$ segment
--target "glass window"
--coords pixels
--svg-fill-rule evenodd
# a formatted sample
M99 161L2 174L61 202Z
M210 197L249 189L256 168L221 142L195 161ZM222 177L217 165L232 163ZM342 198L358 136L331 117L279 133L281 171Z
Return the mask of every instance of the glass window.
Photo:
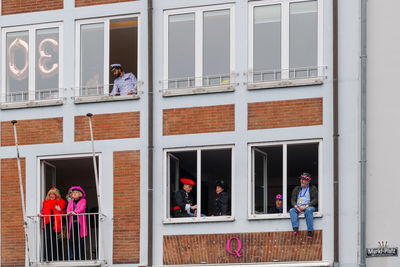
M187 151L173 151L167 152L167 167L168 193L167 218L173 218L231 216L231 199L232 177L232 148L217 148L215 149L195 149Z
M267 6L258 6L254 8L254 52L253 57L254 71L253 78L254 82L263 81L280 80L281 72L281 5L269 5Z
M298 143L286 143L270 145L251 146L252 158L252 171L251 184L252 188L251 213L254 215L282 213L287 213L291 207L291 198L292 192L295 187L300 185L299 178L302 173L306 172L312 175L312 184L318 188L319 180L319 150L320 142L316 142ZM283 195L283 201L276 201L276 195ZM318 204L315 209L318 210Z
M314 78L317 74L318 34L318 26L317 1L310 1L306 2L292 3L290 5L290 68L290 78L301 78L313 76Z
M203 25L203 85L208 86L224 84L229 84L230 74L230 10L220 10L216 11L210 11L204 12Z

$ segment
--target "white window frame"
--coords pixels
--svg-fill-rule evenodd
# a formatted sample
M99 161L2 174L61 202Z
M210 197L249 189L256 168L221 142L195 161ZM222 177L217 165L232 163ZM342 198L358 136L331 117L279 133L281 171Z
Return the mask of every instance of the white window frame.
M39 24L24 26L10 27L2 28L2 69L2 92L1 97L2 109L23 107L30 106L39 106L49 104L62 104L63 90L62 91L63 83L64 53L63 46L64 42L63 37L63 24L60 22L51 23ZM42 100L35 100L36 89L35 87L36 63L36 31L43 29L51 29L53 28L58 28L59 34L59 65L58 69L59 81L58 87L59 91L59 95L58 99ZM28 91L28 101L18 102L6 102L6 97L7 93L6 86L7 65L6 58L7 58L6 53L7 46L6 45L6 33L19 32L21 31L28 31L29 41L29 49L28 58L29 62ZM26 105L29 101L30 105Z
M298 144L303 144L318 143L318 211L314 213L314 217L323 217L323 205L322 201L323 191L323 179L324 181L323 172L323 139L308 139L306 140L299 140L289 141L275 142L253 143L248 144L248 220L271 219L284 219L290 218L290 212L289 214L290 207L287 206L288 197L291 197L291 192L287 193L287 145ZM253 184L253 165L252 154L253 148L258 147L275 146L277 145L282 145L282 179L283 209L283 213L273 214L256 214L252 212L252 208L254 203ZM300 217L304 217L304 214L300 214Z
M194 94L209 93L229 91L234 91L235 85L235 38L235 8L234 4L225 4L223 5L194 7L181 9L169 10L164 11L164 59L163 57L164 62L163 67L164 79L161 83L163 88L163 96L170 96ZM207 86L203 86L203 16L204 12L211 11L225 10L230 9L230 85ZM169 78L168 69L168 36L169 16L184 14L195 13L195 87L172 89L168 89L168 82Z
M317 0L318 23L317 38L318 42L317 47L318 47L317 56L317 77L297 79L290 79L289 64L290 56L289 58L290 42L289 38L290 34L290 24L289 20L290 14L290 3L310 2L312 0L263 0L261 1L253 1L249 3L248 30L248 90L279 87L296 86L318 84L323 84L325 66L323 64L323 25L323 0ZM253 63L254 55L254 8L262 6L270 6L273 5L281 5L281 69L280 67L281 75L281 80L273 81L268 81L254 82L253 79L254 67Z
M31 216L35 216L41 212L41 206L44 199L41 193L42 185L44 182L42 179L42 173L41 162L44 160L50 160L71 159L88 158L92 158L94 154L82 153L77 154L56 155L50 156L43 156L37 157L37 165L36 194L36 206L37 212ZM98 193L100 197L103 195L102 192L102 154L100 153L94 153L98 159L98 179L99 191ZM104 230L104 225L103 220L99 218L99 225L98 230L99 244L102 244L104 238L103 234ZM41 248L40 240L41 241L40 227L36 227L36 248ZM99 260L104 259L104 246L99 245ZM40 249L36 249L36 259L41 259ZM84 262L91 262L89 259ZM76 265L70 265L73 266L78 266Z
M119 100L136 99L140 98L139 95L139 91L142 84L141 64L142 60L141 51L141 16L136 13L127 15L104 17L100 18L76 20L75 23L75 88L74 92L75 96L75 103L99 102ZM97 96L81 96L79 91L80 87L80 62L81 51L80 46L81 26L83 25L99 23L104 23L104 51L109 51L110 45L110 21L116 19L124 19L127 18L137 18L138 23L137 30L138 33L137 38L137 72L135 75L137 79L137 95L119 96L109 96L108 86L104 86L103 95ZM109 59L109 52L104 53L104 85L109 85L110 64L112 64Z
M234 213L235 209L234 206L235 186L234 188L235 174L234 162L235 157L234 150L234 145L223 145L219 146L202 146L194 147L176 148L164 149L163 154L163 203L165 203L163 206L163 224L188 223L210 222L225 221L234 221ZM230 190L231 200L231 215L225 216L211 216L201 217L200 211L197 215L197 217L172 218L168 216L170 209L170 201L168 163L168 153L174 152L197 151L197 185L201 184L201 151L208 150L216 150L218 149L231 149L231 186ZM202 211L201 210L201 186L197 186L197 202L198 210Z

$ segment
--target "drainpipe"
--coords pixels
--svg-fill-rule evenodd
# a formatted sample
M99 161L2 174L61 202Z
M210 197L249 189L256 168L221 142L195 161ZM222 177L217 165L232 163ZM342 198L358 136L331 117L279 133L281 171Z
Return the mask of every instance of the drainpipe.
M153 148L154 150L153 141L153 4L152 0L148 0L147 2L148 14L147 12L148 20L148 249L147 266L152 266L153 250Z
M360 262L359 267L366 267L366 63L367 58L366 47L366 5L366 0L361 0L361 137L360 172L360 216Z
M334 202L334 262L337 263L339 262L339 141L338 106L338 0L333 0L332 4L333 16L333 180Z

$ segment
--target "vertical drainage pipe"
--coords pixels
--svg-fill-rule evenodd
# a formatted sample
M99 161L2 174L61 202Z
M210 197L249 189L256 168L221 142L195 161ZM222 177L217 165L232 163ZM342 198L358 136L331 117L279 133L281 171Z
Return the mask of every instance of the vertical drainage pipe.
M152 266L153 262L153 152L154 148L153 141L153 4L152 0L148 0L147 3L148 31L148 95L148 245L147 266Z
M339 262L339 141L338 106L338 0L333 0L332 4L333 12L332 16L333 20L333 86L333 168L333 179L334 201L334 262L337 263Z
M366 63L367 59L366 42L366 0L361 0L361 131L360 164L360 246L359 250L360 256L360 262L359 267L366 267Z

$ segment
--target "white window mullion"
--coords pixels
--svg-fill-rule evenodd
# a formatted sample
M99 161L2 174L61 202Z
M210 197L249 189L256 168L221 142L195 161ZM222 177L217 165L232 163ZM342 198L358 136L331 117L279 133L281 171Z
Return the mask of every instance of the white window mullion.
M29 29L29 48L28 53L29 63L28 72L29 70L28 81L28 100L35 100L35 46L36 46L35 42L35 38L36 30L34 29Z
M254 10L255 6L250 4L249 8L248 29L248 41L249 39L248 46L248 82L251 83L253 82L253 72L254 68L253 64L254 64L253 60L254 54Z
M195 13L195 87L201 87L203 83L203 30L203 11L199 11Z
M197 189L197 218L200 218L201 216L202 211L201 210L201 151L199 148L197 151Z
M288 79L289 79L289 65L290 37L289 39L290 33L289 12L289 2L287 1L283 1L281 7L281 58L281 62L282 74L281 75L283 80Z
M58 53L59 57L58 63L59 61L59 82L58 86L59 92L59 98L62 98L64 93L63 87L64 83L63 77L64 78L63 74L64 72L63 73L64 66L63 68L64 60L64 52L63 45L64 47L63 36L63 27L61 24L58 28L58 32L59 32L58 36L59 40L59 49Z
M287 202L289 202L286 200L290 199L288 195L287 188L287 144L283 144L282 150L283 148L282 164L283 162L282 166L283 170L282 169L283 177L283 212L286 213L288 212Z
M231 85L234 81L235 77L235 50L236 52L235 45L235 28L236 30L235 23L235 9L233 6L230 10L230 55L230 81Z
M108 95L109 91L109 83L110 67L109 69L110 63L109 55L110 41L110 21L108 20L107 19L104 23L104 83L105 85L103 91L104 89L104 95Z
M6 36L7 32L3 30L2 33L2 60L2 82L1 101L2 103L6 102L6 93L7 95L6 82L7 79L6 74L7 63L6 50Z
M317 53L318 71L318 77L322 77L324 75L323 64L323 17L323 1L318 0L317 2L318 8L318 38L317 36L318 43L317 47L318 51Z

